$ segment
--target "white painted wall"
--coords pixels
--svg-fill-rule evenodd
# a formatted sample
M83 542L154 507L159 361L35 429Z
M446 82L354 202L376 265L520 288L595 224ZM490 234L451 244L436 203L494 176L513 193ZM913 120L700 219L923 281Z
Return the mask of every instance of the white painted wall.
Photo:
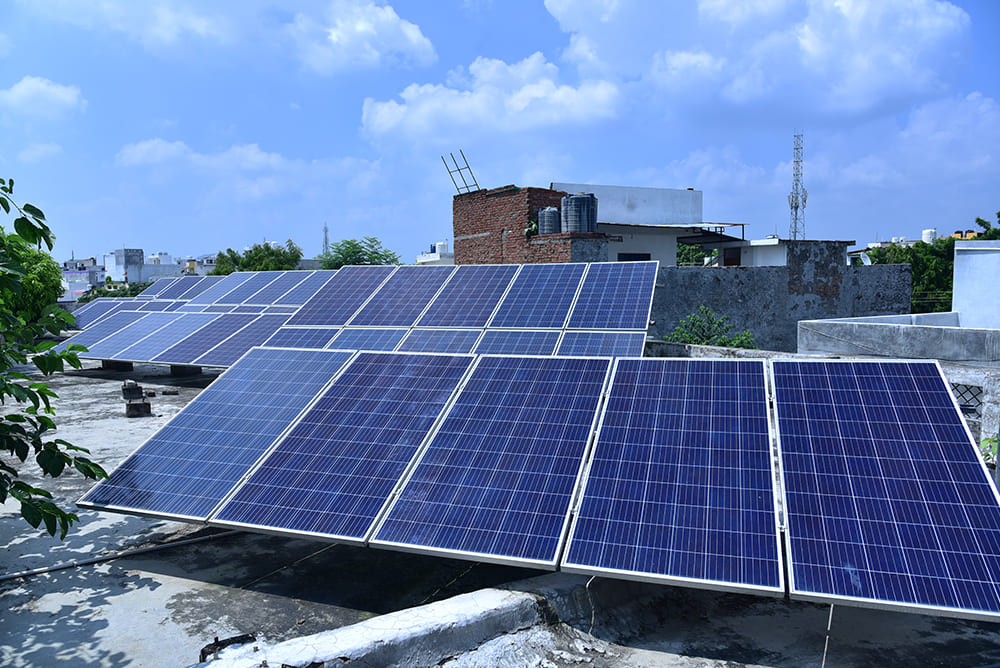
M765 239L761 240L751 240L741 250L741 266L785 266L787 262L787 246L778 239Z
M952 310L959 312L959 320L962 327L1000 329L1000 302L996 298L996 286L1000 284L1000 241L957 240L955 244Z
M690 230L686 229L677 230L669 228L649 227L641 227L598 223L598 232L604 233L613 237L620 236L622 241L608 240L608 261L618 261L619 253L649 253L651 260L658 260L661 266L676 266L677 237L681 234L690 234Z
M573 194L582 192L594 194L598 200L597 218L599 222L609 222L652 225L699 225L703 222L702 191L695 190L618 186L566 183L552 183L551 188Z

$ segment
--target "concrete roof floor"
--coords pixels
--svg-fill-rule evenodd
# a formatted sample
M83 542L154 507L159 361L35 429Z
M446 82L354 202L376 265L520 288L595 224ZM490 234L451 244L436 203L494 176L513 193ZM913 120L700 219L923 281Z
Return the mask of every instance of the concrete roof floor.
M268 643L278 643L518 580L514 588L532 592L538 571L217 529L138 517L86 511L64 542L32 530L20 519L16 503L0 505L0 543L3 547L0 605L3 609L0 666L181 666L196 663L200 649L215 638L253 632ZM592 614L506 634L447 660L451 666L540 665L820 666L830 608L808 603L599 579L593 585ZM131 372L107 371L87 362L84 370L57 375L48 381L56 392L58 436L92 450L92 456L110 470L196 396L215 376L171 377L166 368L140 364ZM975 666L1000 662L1000 625L837 606L834 616L827 666L894 665ZM126 419L120 389L123 379L133 378L157 395L150 399L155 417ZM70 474L45 481L63 502L72 502L91 486L79 476ZM105 557L152 546L166 547L26 577L8 577L19 572ZM581 577L556 574L542 578L549 588L563 586L568 593ZM163 389L177 389L177 396L163 396Z

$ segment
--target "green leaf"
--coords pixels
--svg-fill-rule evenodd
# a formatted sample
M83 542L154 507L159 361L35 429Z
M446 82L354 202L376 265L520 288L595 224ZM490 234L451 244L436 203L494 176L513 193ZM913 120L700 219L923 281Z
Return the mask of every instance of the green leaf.
M4 208L5 213L10 213L10 205L6 197L0 197L0 207Z
M36 460L43 471L53 477L58 477L63 471L67 462L68 457L64 454L54 449L45 448L38 453Z
M15 219L14 224L15 229L18 235L26 242L33 244L37 243L39 239L39 233L38 228L34 225L24 216L21 216Z
M41 221L45 221L45 217L43 212L39 209L33 205L29 203L25 203L22 208L27 213L33 216Z
M42 514L38 507L30 500L21 502L21 516L34 528L38 528L42 520Z

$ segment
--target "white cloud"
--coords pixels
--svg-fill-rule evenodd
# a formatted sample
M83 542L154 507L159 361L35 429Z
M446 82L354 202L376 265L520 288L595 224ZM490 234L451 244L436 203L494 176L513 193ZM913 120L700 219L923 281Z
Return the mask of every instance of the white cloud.
M23 3L29 8L52 19L62 21L88 29L110 29L122 33L148 47L157 47L170 45L188 36L203 39L223 40L229 32L228 21L223 14L212 15L203 11L203 4L182 0L137 1L131 0L102 0L98 2L78 2L74 0L47 0L41 3L32 1Z
M429 137L480 128L490 132L510 132L562 124L582 125L614 115L619 96L617 86L607 81L585 81L576 87L558 83L558 68L538 52L513 65L497 59L477 58L466 70L460 69L449 74L448 85L412 84L400 92L401 103L394 100L380 102L370 98L365 99L362 118L365 131L374 136L398 133L413 138Z
M40 143L38 144L32 144L26 147L18 153L17 158L19 162L26 163L35 163L40 162L48 158L62 153L62 148L59 144L51 143Z
M297 47L301 59L308 67L321 74L327 75L340 71L356 68L370 68L398 64L425 66L435 62L437 57L433 46L417 25L400 17L391 6L380 6L369 0L332 0L323 21L302 13L296 14L294 21L288 30Z
M159 138L155 138L125 145L118 153L115 159L118 164L125 166L133 166L148 165L166 162L190 155L192 150L182 141L169 142Z
M717 57L705 51L669 51L653 55L652 75L653 79L662 85L671 86L703 81L704 79L716 76L724 67L726 62L724 58Z
M790 0L698 0L698 10L700 14L708 18L733 24L741 24L753 19L772 16L789 6Z
M56 83L44 78L33 76L26 76L9 88L0 90L0 111L4 110L22 116L48 118L56 118L69 111L85 109L87 103L83 97L79 88Z

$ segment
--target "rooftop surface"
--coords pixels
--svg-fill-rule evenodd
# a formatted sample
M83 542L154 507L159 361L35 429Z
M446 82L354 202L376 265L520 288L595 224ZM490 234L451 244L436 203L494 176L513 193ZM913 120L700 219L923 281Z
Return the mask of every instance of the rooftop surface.
M350 636L373 649L405 624L417 629L407 641L423 648L398 664L449 662L449 666L524 665L821 666L830 607L768 598L601 579L588 583L587 578L250 533L234 532L131 516L79 511L81 520L64 542L30 529L19 517L16 504L0 506L0 540L4 547L0 594L6 632L0 642L0 664L12 666L182 666L197 663L200 649L214 639L255 632L260 658L296 643L310 645L311 661L335 659ZM93 457L109 470L131 453L212 381L214 374L175 379L165 368L139 364L132 372L103 371L97 363L86 363L84 370L53 376L60 438L91 449ZM981 666L1000 662L1000 628L994 624L838 606L834 609L826 666L897 665ZM544 620L524 626L497 626L495 636L481 636L466 647L420 636L420 619L449 620L455 628L471 622L476 600L500 589L539 595ZM154 417L126 419L120 389L125 378L135 379L150 391ZM45 482L63 501L72 502L91 486L81 476L65 475ZM35 575L16 577L27 570L55 568ZM315 639L305 636L342 629Z

